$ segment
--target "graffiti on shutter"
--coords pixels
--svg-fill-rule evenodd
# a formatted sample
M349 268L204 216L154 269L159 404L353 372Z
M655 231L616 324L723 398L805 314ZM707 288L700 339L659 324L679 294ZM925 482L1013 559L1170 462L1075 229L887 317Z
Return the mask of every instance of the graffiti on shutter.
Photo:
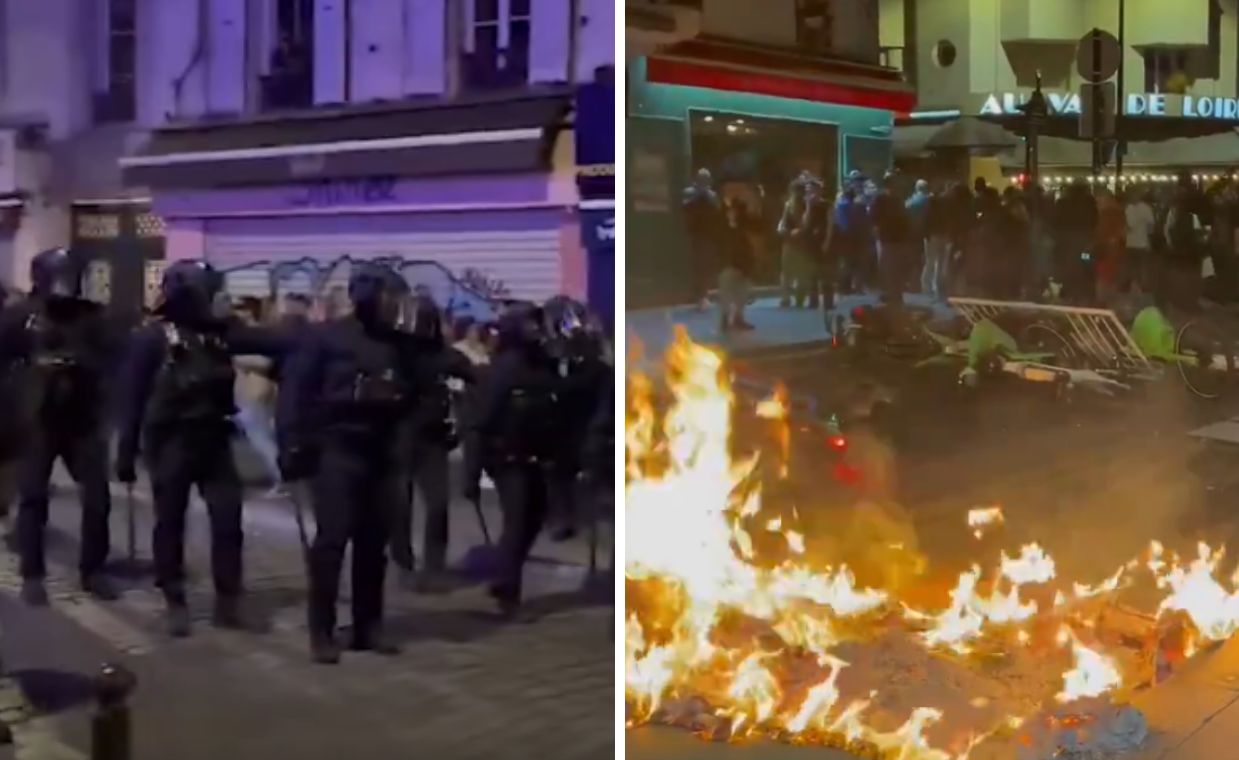
M363 260L343 256L327 262L310 258L292 261L266 262L251 262L235 267L221 267L229 294L234 297L253 296L278 300L290 294L309 295L319 314L340 314L346 309L348 280L353 266ZM483 270L468 268L456 274L437 261L413 260L393 256L364 260L388 265L400 272L413 292L429 295L444 310L454 315L468 315L484 320L494 318L498 302L508 297L509 290L504 281Z

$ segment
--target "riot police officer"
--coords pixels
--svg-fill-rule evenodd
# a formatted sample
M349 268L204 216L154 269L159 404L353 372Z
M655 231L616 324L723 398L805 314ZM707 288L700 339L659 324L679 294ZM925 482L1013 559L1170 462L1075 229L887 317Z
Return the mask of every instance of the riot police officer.
M580 508L578 480L584 464L582 457L588 424L598 405L604 372L599 341L586 328L588 317L584 305L566 296L557 296L547 301L543 309L550 356L558 381L557 393L565 424L557 440L551 463L548 481L551 518L558 526L553 536L556 540L566 540L576 534Z
M109 353L106 322L101 307L82 298L83 260L66 249L53 249L36 255L31 264L32 297L5 312L0 329L0 363L17 360L26 420L10 420L5 424L21 425L26 437L18 470L19 507L17 537L21 557L22 599L30 605L46 605L45 531L48 518L49 483L55 460L62 459L79 487L82 506L79 567L82 588L97 598L114 599L117 594L103 572L109 549L108 521L110 510L107 443L104 431L104 381Z
M411 335L417 360L413 372L415 398L408 426L408 459L410 487L395 509L391 547L393 559L409 584L424 592L444 591L449 581L445 573L449 531L448 509L450 498L448 456L459 444L460 435L453 383L474 383L475 375L469 358L445 343L439 306L428 296L419 296L413 306ZM425 509L423 560L421 573L414 576L414 554L411 542L414 496L418 494Z
M338 663L341 651L336 638L336 605L345 548L352 542L352 648L393 655L399 650L382 632L386 547L400 483L400 428L412 398L405 336L398 328L401 303L407 296L407 284L393 269L375 264L365 264L354 269L347 289L354 313L314 328L286 366L279 401L278 425L282 471L289 484L310 478L317 528L309 554L309 628L312 660L326 664Z
M184 574L184 542L190 489L196 486L208 508L211 531L212 572L216 595L212 620L217 627L241 627L240 599L242 591L242 487L230 445L235 432L230 418L235 414L233 353L262 353L257 347L238 345L230 330L222 275L201 261L176 262L165 271L161 286L162 303L155 309L158 320L138 330L132 342L121 402L116 470L119 481L132 484L136 479L136 461L140 449L151 479L155 517L153 547L156 581L167 603L167 624L170 635L182 638L190 633Z
M558 406L556 396L557 380L545 349L541 309L529 305L509 307L499 319L498 347L469 421L479 436L486 461L494 479L503 514L503 523L498 574L490 590L504 616L511 617L520 610L522 568L544 523L547 510L547 468L550 463L562 411Z

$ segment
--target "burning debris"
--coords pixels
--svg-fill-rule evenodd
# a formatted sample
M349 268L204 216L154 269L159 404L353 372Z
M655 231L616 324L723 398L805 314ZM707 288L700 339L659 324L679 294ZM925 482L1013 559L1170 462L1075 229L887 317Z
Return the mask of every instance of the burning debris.
M722 356L694 344L681 331L666 356L667 410L655 412L655 383L643 375L630 378L627 426L626 687L629 725L656 722L686 727L706 738L733 741L759 738L843 748L860 757L906 760L1107 758L1140 745L1149 732L1144 717L1125 701L1134 690L1159 682L1201 642L1222 641L1239 629L1239 578L1218 579L1222 552L1201 544L1194 560L1184 562L1159 544L1099 582L1062 579L1053 557L1035 542L1001 554L995 566L972 565L937 595L925 592L929 576L897 507L865 495L853 513L853 529L842 528L846 543L828 565L792 511L765 508L762 483L787 477L788 450L786 392L761 402L755 417L771 429L776 466L762 465L762 454L738 452L731 421L736 406ZM855 573L845 560L858 552L908 566L897 578ZM1160 603L1147 613L1118 604L1118 593L1136 583L1158 592ZM970 510L966 523L977 538L1005 521L1000 507Z

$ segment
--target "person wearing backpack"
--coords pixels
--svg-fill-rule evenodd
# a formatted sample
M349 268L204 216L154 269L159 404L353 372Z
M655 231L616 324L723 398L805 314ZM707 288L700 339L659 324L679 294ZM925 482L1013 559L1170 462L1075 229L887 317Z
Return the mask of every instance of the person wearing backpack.
M33 607L47 605L45 539L50 497L49 484L56 459L62 459L79 488L82 508L79 565L81 589L99 599L114 600L118 594L104 572L110 544L108 521L111 507L108 480L108 451L103 411L105 404L104 384L111 353L110 332L102 308L82 297L86 262L73 251L60 248L42 252L31 261L32 294L25 302L5 312L0 328L0 363L16 371L13 387L22 401L17 415L3 423L25 431L18 468L19 509L16 534L21 558L22 600Z
M279 351L260 328L243 327L231 318L223 275L205 262L185 260L171 265L164 273L156 319L133 334L118 401L118 441L115 468L119 482L135 484L138 455L143 457L150 477L155 520L152 540L156 581L166 604L165 621L169 635L178 639L190 635L191 617L188 609L184 562L186 520L191 489L196 486L207 507L210 522L212 574L216 593L212 621L217 628L244 628L241 611L243 539L242 518L242 485L233 455L236 407L234 358L239 355L271 355Z
M401 460L403 435L415 400L418 353L399 326L401 308L409 296L408 283L393 268L372 262L353 268L348 285L351 314L314 327L289 361L278 399L277 426L281 467L286 482L309 481L317 529L308 552L309 576L308 622L311 660L330 666L340 662L336 611L345 554L351 543L352 561L351 586L352 625L350 649L391 656L401 651L384 629L384 593L389 537L405 467Z
M492 472L504 519L499 546L500 566L489 591L504 618L513 618L520 612L523 567L546 519L548 510L548 473L561 431L559 422L562 412L556 393L559 383L546 350L542 311L532 305L521 305L508 309L498 321L498 346L485 382L481 388L471 423L482 443L483 456Z

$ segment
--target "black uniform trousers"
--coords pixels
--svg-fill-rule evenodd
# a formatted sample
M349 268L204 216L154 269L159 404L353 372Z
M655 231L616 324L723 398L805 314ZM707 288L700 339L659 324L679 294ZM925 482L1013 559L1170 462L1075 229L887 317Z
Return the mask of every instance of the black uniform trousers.
M494 586L495 596L518 602L521 595L521 584L524 565L546 519L548 504L547 473L544 464L536 462L506 462L497 465L493 473L503 515L503 528L500 543L500 565Z
M351 593L354 631L363 630L381 621L383 614L383 597L386 566L386 551L394 506L399 497L397 472L389 452L382 447L359 445L350 440L331 439L324 444L312 485L316 530L310 553L309 627L312 634L333 634L336 626L336 607L345 549L352 541L352 582Z
M184 550L187 513L191 488L196 486L208 509L211 531L211 557L214 586L218 596L235 596L241 594L243 537L242 524L242 487L233 456L230 431L178 431L162 435L151 445L147 462L152 485L155 515L153 544L156 584L173 603L184 603Z
M392 557L395 564L406 570L413 570L415 561L412 541L414 506L415 499L419 496L426 510L423 541L424 569L436 571L446 568L446 557L449 538L449 449L442 442L416 441L412 447L408 489L399 499L394 515L391 542Z
M583 443L584 433L570 435L575 450L558 452L546 474L548 507L553 523L565 529L576 529L579 518L579 503L580 499L579 478L582 468L579 450Z
M19 510L17 526L22 578L39 579L46 575L45 536L49 505L49 482L56 459L61 459L79 488L81 508L79 571L85 577L103 569L109 550L110 495L108 477L108 449L104 436L98 429L62 430L41 426L34 430L28 442L28 447L18 467Z

